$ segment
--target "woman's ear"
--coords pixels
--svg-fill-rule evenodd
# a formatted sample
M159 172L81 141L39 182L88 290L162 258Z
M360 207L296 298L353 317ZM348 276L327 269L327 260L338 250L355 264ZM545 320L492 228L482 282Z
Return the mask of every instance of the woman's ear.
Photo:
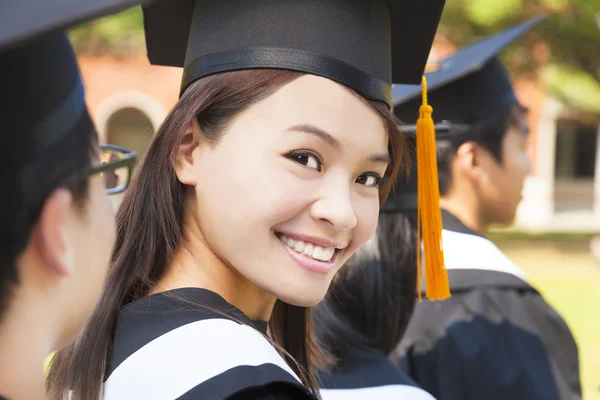
M190 123L175 151L174 164L174 170L180 182L186 185L194 186L198 183L197 168L195 168L198 158L202 150L201 133L197 124L195 123Z

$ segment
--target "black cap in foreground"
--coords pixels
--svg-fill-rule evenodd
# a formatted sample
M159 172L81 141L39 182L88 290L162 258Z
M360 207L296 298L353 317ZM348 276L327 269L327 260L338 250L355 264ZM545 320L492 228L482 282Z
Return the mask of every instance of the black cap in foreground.
M140 4L141 0L61 0L57 1L47 0L1 0L0 5L0 51L4 51L10 48L14 48L30 40L55 30L59 30L72 25L91 19L122 11L130 7Z
M0 53L0 121L2 121L2 131L7 133L0 148L0 165L5 172L14 169L35 158L43 151L51 146L67 135L84 131L88 135L94 128L87 110L84 95L84 90L75 56L66 35L61 31L48 34L15 49Z

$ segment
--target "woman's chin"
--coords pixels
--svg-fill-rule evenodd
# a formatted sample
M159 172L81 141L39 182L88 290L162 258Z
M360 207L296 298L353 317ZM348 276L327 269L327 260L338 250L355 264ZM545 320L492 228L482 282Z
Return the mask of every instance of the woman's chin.
M326 286L322 287L319 285L314 285L308 290L290 290L285 292L275 293L276 297L280 300L288 304L300 307L312 307L319 303L325 296L329 287L329 281ZM300 289L298 286L296 289Z

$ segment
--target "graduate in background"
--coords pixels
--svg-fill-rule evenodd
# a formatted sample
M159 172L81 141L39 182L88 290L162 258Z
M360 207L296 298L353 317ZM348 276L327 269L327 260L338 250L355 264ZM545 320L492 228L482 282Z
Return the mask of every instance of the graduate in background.
M525 179L530 170L526 149L528 133L524 108L518 103L507 73L495 54L540 22L539 18L520 25L461 50L439 64L439 71L428 74L430 103L434 106L434 118L447 135L438 137L438 157L441 203L443 210L443 242L452 298L440 303L423 302L417 305L406 335L392 357L418 384L440 400L510 399L517 400L558 399L581 399L577 345L566 323L528 282L520 268L513 263L490 241L483 236L490 224L509 225L513 221ZM400 85L394 88L395 112L403 120L410 118L419 94L418 88Z
M115 222L108 195L125 190L127 181L118 186L108 186L102 173L123 169L129 172L135 160L135 154L119 148L101 149L85 103L83 86L74 54L68 39L59 27L123 8L133 3L124 1L62 1L69 9L47 13L33 8L30 0L14 2L2 2L0 9L0 165L0 331L0 398L15 400L38 400L44 397L44 360L49 353L69 343L86 322L102 292L115 240ZM118 158L104 165L100 164L101 152L113 154Z
M86 330L74 346L58 355L53 366L53 398L62 399L72 390L72 399L245 399L314 399L317 389L312 375L309 307L322 300L334 275L350 256L374 234L379 208L390 188L384 178L394 179L406 150L391 108L391 82L419 83L443 8L443 0L403 2L378 0L272 0L254 1L242 0L182 1L162 0L143 9L149 60L154 64L184 67L181 97L156 134L137 175L118 212L118 243L107 291Z
M417 301L417 210L415 201L406 204L398 200L408 194L416 193L417 183L417 169L413 159L413 167L408 180L404 174L399 178L390 197L381 210L375 235L349 260L335 278L324 300L314 309L313 322L317 342L330 357L328 366L319 371L318 378L323 400L379 399L434 400L432 396L421 388L404 372L395 366L388 358L405 332ZM414 137L411 141L411 148L415 148Z

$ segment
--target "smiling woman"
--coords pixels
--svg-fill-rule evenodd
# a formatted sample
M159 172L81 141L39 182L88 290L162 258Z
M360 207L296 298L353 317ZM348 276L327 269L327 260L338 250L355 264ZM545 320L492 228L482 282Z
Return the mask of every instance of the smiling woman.
M242 320L271 321L271 335L289 354L292 370L309 384L308 363L298 367L294 361L309 360L307 307L321 300L337 270L375 230L381 191L388 191L387 185L380 185L384 178L393 178L402 162L403 138L398 134L395 120L386 106L367 102L348 89L327 79L295 72L263 71L230 72L205 78L191 86L168 117L148 150L147 157L120 208L117 251L109 285L96 318L103 320L112 313L115 317L121 304L128 304L148 295L178 297L175 303L205 302L205 294L183 293L178 288L199 287L214 292L243 313ZM102 349L97 344L107 340L109 334L90 328L83 337L96 345L80 353L84 367L94 369L101 363L86 361L91 353ZM123 361L119 344L115 342L109 374ZM393 161L392 166L380 160L383 153ZM59 354L53 369L55 375L62 361ZM324 251L333 252L330 259L322 260ZM316 90L323 94L317 98L307 95ZM305 245L301 253L295 250L299 243ZM231 107L232 99L236 99L236 110ZM294 252L289 246L294 239Z
M209 399L275 398L314 399L317 391L312 375L309 307L321 301L341 265L374 233L380 205L404 162L404 141L390 107L391 59L390 30L379 27L391 23L387 1L289 1L261 1L249 6L247 1L231 0L217 2L156 2L144 12L151 62L177 64L186 60L181 98L156 134L119 210L117 247L107 289L89 327L71 349L57 355L49 377L53 398L96 399L103 393L104 398ZM340 43L365 36L388 43L381 49L366 45L358 58L355 47L340 52ZM440 15L435 13L413 29L431 39ZM323 38L319 46L305 24L326 25L332 37ZM395 71L396 79L419 81L422 65L411 71ZM193 14L189 38L172 37ZM363 19L364 31L351 33L345 27ZM428 14L433 4L403 11ZM173 43L189 43L189 48L178 55ZM416 47L427 51L432 42L427 38ZM302 22L282 25L282 20ZM397 18L401 10L391 6Z

